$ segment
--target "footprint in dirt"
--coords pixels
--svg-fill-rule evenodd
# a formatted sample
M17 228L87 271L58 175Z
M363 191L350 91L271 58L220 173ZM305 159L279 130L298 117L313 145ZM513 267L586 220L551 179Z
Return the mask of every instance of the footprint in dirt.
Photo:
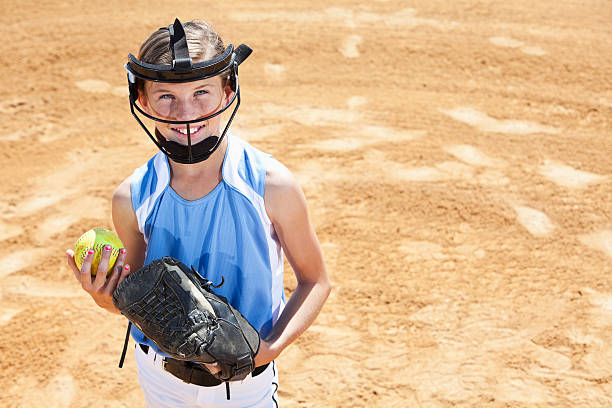
M285 66L281 64L269 63L265 63L264 66L264 72L266 76L275 80L281 80L284 78L284 74L286 70Z
M355 150L370 145L375 145L384 142L403 142L410 141L423 136L428 132L417 130L406 130L381 126L356 126L354 130L350 128L342 130L342 135L349 133L353 137L338 137L320 140L311 144L311 147L316 150L327 151L346 151Z
M520 49L523 53L534 56L543 56L547 54L547 52L541 48L536 46L532 46L526 45L521 41L512 38L506 37L492 37L488 40L493 44L500 47L511 48L516 48Z
M609 346L609 325L612 318L612 293L601 292L590 288L583 288L581 291L583 296L585 296L591 306L582 327L585 332L580 340L584 343L588 344L587 352L576 365L577 368L585 372L589 378L599 379L607 381L612 371L612 350Z
M40 249L27 249L11 252L10 254L0 258L0 278L3 278L28 267L41 261L47 252L47 251Z
M358 35L350 35L345 37L339 49L340 53L347 58L355 58L360 56L360 53L358 47L362 42L362 37Z
M90 93L105 94L111 94L117 96L128 96L128 86L114 86L107 82L102 80L96 79L87 79L85 80L78 81L74 84L80 89Z
M310 106L306 105L290 106L266 103L260 105L258 109L263 115L270 116L293 120L305 126L321 126L358 123L361 119L361 114L355 110L333 108L331 107Z
M556 227L546 214L536 209L524 206L515 206L514 209L517 214L517 221L531 234L537 237L543 237L549 235Z
M5 278L2 283L4 291L13 294L27 295L29 297L52 298L65 298L78 297L81 295L79 291L74 289L74 285L65 283L45 281L26 275L15 275L10 277ZM68 266L62 267L58 274L65 276L72 275L72 271L68 272Z
M1 221L0 222L0 242L20 235L23 231L23 227L20 225L15 225Z
M64 374L56 376L50 380L43 390L41 389L40 379L29 378L20 380L29 384L19 384L19 389L24 390L22 397L21 406L28 407L33 406L56 407L67 407L72 406L76 390L75 388L74 379L71 375ZM36 389L36 392L31 391Z
M0 326L4 325L10 322L12 318L20 312L23 308L19 309L8 307L4 307L4 304L1 309L0 316Z
M357 95L356 95L347 99L347 104L350 110L351 109L358 109L366 105L367 103L367 98L363 96Z
M478 149L469 145L456 145L443 148L446 152L454 156L458 159L470 165L488 167L505 167L506 163L502 160L489 157Z
M612 258L612 229L606 229L586 234L580 237L580 241L585 245L591 248L596 250L601 251L607 255Z
M593 184L601 183L607 179L608 177L588 172L579 170L567 165L558 162L548 161L540 167L540 173L545 177L558 185L574 189L581 189Z
M537 133L558 134L559 130L553 127L540 124L534 122L504 119L500 120L489 116L485 113L469 107L459 107L449 110L441 110L441 112L456 120L477 128L483 131L490 132L512 134L532 134Z

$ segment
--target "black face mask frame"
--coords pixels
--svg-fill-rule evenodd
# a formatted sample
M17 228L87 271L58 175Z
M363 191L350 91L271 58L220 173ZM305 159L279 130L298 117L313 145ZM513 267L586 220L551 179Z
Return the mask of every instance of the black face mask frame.
M252 53L252 49L243 43L235 49L231 43L219 57L206 61L193 63L190 57L184 27L177 18L174 23L166 28L169 32L170 38L170 48L172 52L172 65L160 65L150 64L139 60L132 54L127 55L129 60L125 66L128 76L130 109L133 116L160 150L170 159L178 163L190 164L201 162L209 158L220 145L235 115L240 104L240 89L238 81L238 66ZM213 77L227 71L229 72L229 85L233 92L233 96L227 105L213 114L187 121L181 121L169 120L153 116L145 112L137 103L138 97L137 78L147 81L170 83L179 83L190 82ZM226 111L236 101L234 109L230 116L224 129L220 136L210 136L192 146L191 140L191 124L208 120L217 116ZM166 140L156 129L153 135L139 117L136 111L146 117L155 121L170 124L181 124L186 125L188 146Z

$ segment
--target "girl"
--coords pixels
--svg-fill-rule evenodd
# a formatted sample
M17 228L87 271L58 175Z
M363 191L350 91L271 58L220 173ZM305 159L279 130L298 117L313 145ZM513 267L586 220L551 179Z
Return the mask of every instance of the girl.
M112 292L129 273L158 258L171 256L196 269L208 280L219 283L224 276L226 283L216 291L241 312L260 333L262 340L255 362L257 369L243 381L231 383L231 392L211 374L216 368L170 359L133 326L130 334L138 344L135 350L139 380L148 407L277 407L277 371L273 360L314 321L329 294L331 287L317 238L308 218L305 197L289 170L270 156L259 151L237 137L226 133L240 103L238 67L252 52L247 46L227 47L205 21L198 20L182 24L177 19L171 26L155 31L141 46L138 58L131 55L127 64L132 114L161 151L117 187L112 199L112 215L115 229L125 246L110 276L106 277L110 250L105 249L95 278L90 273L93 254L87 256L80 271L75 265L72 251L67 251L68 261L81 285L101 308L118 313L112 302ZM287 258L297 278L297 287L286 302L283 289L283 252ZM155 121L154 136L143 123L138 113ZM232 107L231 115L222 130L221 115Z

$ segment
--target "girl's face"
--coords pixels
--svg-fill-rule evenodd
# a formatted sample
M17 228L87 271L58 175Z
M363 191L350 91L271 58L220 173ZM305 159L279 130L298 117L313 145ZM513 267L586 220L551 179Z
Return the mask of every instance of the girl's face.
M210 115L225 107L231 99L233 92L228 85L223 86L223 79L219 76L187 83L169 83L145 81L145 92L139 92L139 102L144 111L150 115L164 119L178 121L189 121ZM200 122L190 123L191 144L195 144L212 135L218 135L221 114L210 119ZM169 124L156 121L155 126L167 140L187 145L187 124Z

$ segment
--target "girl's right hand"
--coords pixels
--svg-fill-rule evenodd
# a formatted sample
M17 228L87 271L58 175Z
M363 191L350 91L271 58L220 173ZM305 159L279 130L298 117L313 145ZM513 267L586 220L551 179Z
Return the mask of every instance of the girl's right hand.
M70 250L66 250L67 260L69 265L73 271L76 279L80 282L82 287L93 299L97 305L113 313L119 313L119 310L113 305L112 296L114 291L118 284L124 280L130 273L130 265L124 264L127 252L125 248L121 249L111 275L107 278L108 267L111 253L111 248L108 246L103 249L96 276L91 276L91 266L94 256L94 251L90 250L84 260L80 271L74 260L74 251Z

